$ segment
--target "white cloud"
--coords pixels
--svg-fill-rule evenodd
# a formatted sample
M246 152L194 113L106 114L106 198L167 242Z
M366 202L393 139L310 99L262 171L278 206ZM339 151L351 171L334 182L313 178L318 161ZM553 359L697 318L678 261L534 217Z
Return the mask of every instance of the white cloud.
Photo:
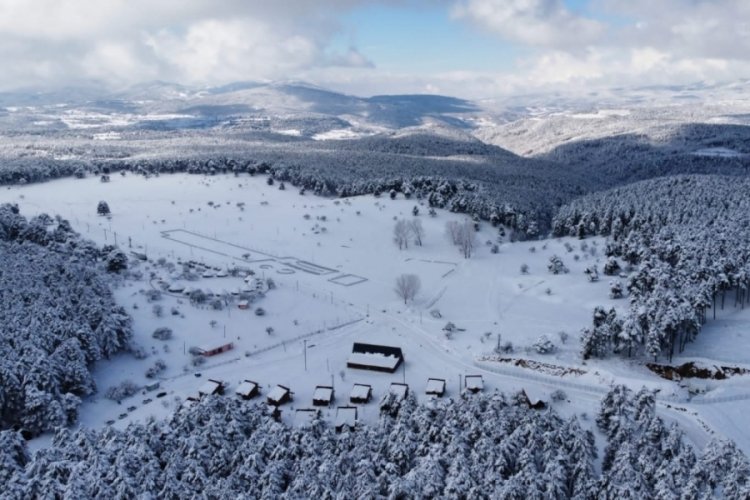
M576 14L566 8L562 0L454 0L454 16L506 40L516 41L527 49L517 63L518 69L511 74L495 75L496 79L514 91L532 89L558 89L587 86L652 85L672 85L701 81L714 82L750 77L750 0L590 0L583 14Z
M0 74L0 88L73 83L79 80L95 80L119 86L156 79L195 84L216 84L239 80L304 79L356 93L437 92L473 97L528 91L601 86L669 84L727 80L750 76L750 0L592 0L576 12L566 7L566 0L70 0L0 0L0 58L5 63ZM342 25L346 10L373 3L447 10L462 25L491 34L519 49L513 71L499 72L463 71L461 59L453 61L454 71L429 74L392 73L376 67L372 60L355 46L336 49L350 28Z
M561 0L461 0L454 5L453 14L456 18L468 20L509 40L533 46L552 47L579 47L595 42L601 37L604 31L604 25L596 20L576 15L567 9Z
M10 68L0 73L0 88L63 83L80 80L95 80L117 85L124 85L152 79L159 79L197 84L221 83L235 80L283 78L314 67L347 66L373 66L371 62L353 46L349 51L337 52L328 49L330 41L340 28L338 18L345 10L364 3L369 0L325 0L312 2L307 0L188 0L0 0L0 55Z

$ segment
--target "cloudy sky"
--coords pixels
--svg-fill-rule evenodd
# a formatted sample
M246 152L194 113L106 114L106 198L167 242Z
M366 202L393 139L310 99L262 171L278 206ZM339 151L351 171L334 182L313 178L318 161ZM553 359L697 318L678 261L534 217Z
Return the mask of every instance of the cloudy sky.
M154 79L193 85L213 85L242 80L303 80L355 94L426 92L478 98L540 90L545 91L640 85L671 85L702 81L721 82L750 77L750 0L0 0L0 90L98 82L117 89Z

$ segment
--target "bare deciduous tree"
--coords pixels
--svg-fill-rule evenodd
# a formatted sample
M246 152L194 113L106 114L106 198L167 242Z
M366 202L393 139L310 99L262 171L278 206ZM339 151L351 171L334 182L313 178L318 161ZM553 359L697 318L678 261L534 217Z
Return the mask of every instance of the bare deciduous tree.
M476 243L476 233L474 224L468 219L460 226L460 239L458 245L463 254L464 258L470 258Z
M393 234L394 241L398 246L400 250L408 247L408 243L411 230L410 231L409 225L406 220L400 219L396 222L394 227Z
M446 234L450 240L454 245L459 245L461 238L461 225L458 221L452 220L446 222L445 227Z
M408 223L408 227L411 234L414 238L414 241L417 246L422 246L422 241L424 237L425 232L420 219L415 218Z
M476 230L474 225L471 220L467 219L462 222L456 221L455 220L446 222L446 234L452 243L458 247L465 258L470 258L474 248L476 245Z
M418 276L413 274L401 274L396 280L396 285L394 290L399 297L403 299L405 304L410 300L413 300L419 291L421 286L420 280Z

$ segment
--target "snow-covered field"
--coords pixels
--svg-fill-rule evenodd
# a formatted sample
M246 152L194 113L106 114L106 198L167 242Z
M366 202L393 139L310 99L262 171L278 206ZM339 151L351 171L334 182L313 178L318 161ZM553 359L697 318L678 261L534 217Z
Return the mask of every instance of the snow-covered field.
M227 382L227 398L245 378L259 383L264 395L279 383L292 389L294 400L283 407L282 419L292 422L294 409L311 407L315 385L334 385L336 401L325 413L333 422L336 405L347 404L354 383L366 383L373 387L373 401L360 407L359 419L371 420L378 414L377 402L392 382L405 382L422 398L429 376L446 379L448 397L458 395L464 375L482 374L486 391L523 389L548 401L553 389L565 390L568 401L553 403L562 415L593 413L603 392L614 382L660 389L664 417L678 421L699 446L714 432L733 438L748 453L750 437L742 424L747 400L719 404L732 410L709 404L676 404L687 411L667 409L668 399L683 400L688 392L675 383L660 379L637 362L615 359L582 363L579 354L579 331L590 324L595 305L625 307L625 302L608 299L609 277L590 283L583 271L587 266L603 264L603 239L568 239L513 243L502 237L497 255L489 250L498 239L498 229L482 222L474 255L466 260L445 235L445 222L465 217L440 210L432 218L419 200L375 198L324 199L267 185L265 177L175 175L146 178L128 174L102 184L97 178L69 179L0 190L0 202L17 202L27 217L43 211L68 218L77 230L99 243L117 244L123 250L147 254L147 263L131 258L131 270L141 275L118 283L115 297L133 315L137 342L151 355L140 361L127 354L98 364L95 375L100 392L81 407L81 425L99 427L112 420L116 426L170 412L210 378ZM748 313L729 310L708 325L682 358L737 364L746 362L750 338ZM194 306L184 294L163 291L161 300L150 302L145 291L168 286L198 288L227 296L256 282L222 274L237 266L254 271L254 278L272 279L276 286L244 311L235 301L217 311L208 305ZM401 347L406 363L393 374L346 369L346 360L357 341ZM425 230L424 245L399 250L392 240L395 218L412 219L415 205ZM128 379L142 386L158 381L160 389L142 393L118 403L103 398L103 390ZM418 275L423 285L415 300L405 305L394 293L395 279L404 272ZM493 361L476 361L508 341L514 349L501 357L541 362L537 370ZM233 350L208 358L202 366L193 367L189 347L218 345L233 342ZM715 382L702 387L727 396L750 392L744 376ZM187 260L205 265L193 281L176 277ZM546 270L550 256L559 255L571 272L555 276ZM538 354L531 346L543 334L557 346L551 354ZM170 327L175 334L170 341L152 339L156 327ZM145 373L160 358L168 367L154 379L146 378ZM96 208L101 199L110 205L112 217L98 216ZM458 330L447 336L442 327L452 321ZM560 375L573 367L581 372ZM267 314L254 314L260 306Z

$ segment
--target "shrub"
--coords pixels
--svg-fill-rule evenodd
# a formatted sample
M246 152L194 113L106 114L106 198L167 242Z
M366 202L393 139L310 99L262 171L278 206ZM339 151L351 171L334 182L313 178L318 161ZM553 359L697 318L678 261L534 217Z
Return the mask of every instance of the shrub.
M152 334L152 337L156 339L165 341L171 339L173 335L173 331L167 327L160 327L156 328Z
M115 401L120 401L127 398L132 396L138 392L139 388L135 383L130 380L126 380L115 386L110 387L104 394L105 398Z

